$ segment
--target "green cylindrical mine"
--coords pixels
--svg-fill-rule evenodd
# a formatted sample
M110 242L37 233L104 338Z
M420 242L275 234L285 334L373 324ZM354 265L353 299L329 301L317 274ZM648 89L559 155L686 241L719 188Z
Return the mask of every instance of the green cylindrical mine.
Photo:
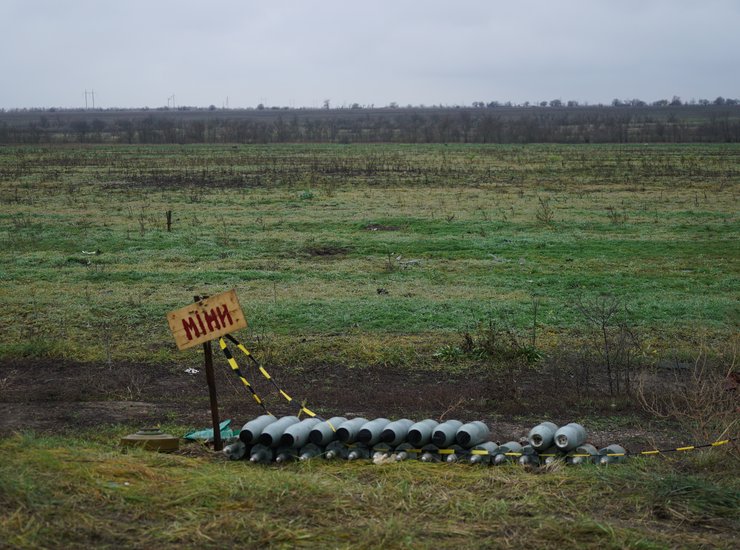
M388 454L393 452L394 447L384 442L380 442L372 447L372 453L379 453Z
M287 416L281 418L265 427L257 440L260 444L275 448L280 444L280 440L285 430L291 425L299 423L301 421L295 416Z
M367 419L360 417L345 421L337 429L336 436L339 441L346 444L354 443L357 439L357 436L360 430L368 421Z
M271 448L261 444L257 444L252 447L250 453L250 457L249 461L252 463L259 463L263 464L267 463L271 463L274 458L274 450Z
M432 419L426 419L412 425L409 429L407 436L407 442L420 448L421 447L430 443L433 431L440 423Z
M359 443L359 442L350 447L347 456L347 460L351 460L366 459L370 458L370 448L363 443Z
M321 422L313 427L309 435L309 441L315 445L324 446L337 438L336 431L343 423L348 420L344 417L340 417L339 416L330 418L326 421Z
M439 449L436 445L428 444L422 447L422 452L420 458L421 462L439 462L440 460Z
M162 452L168 452L177 450L179 446L179 440L177 437L164 433L158 428L145 428L133 434L130 434L121 438L120 445L127 447L138 447L146 450Z
M570 451L585 443L587 438L587 434L585 428L579 424L575 423L570 423L560 428L555 432L554 441L555 444L560 450L565 452Z
M280 445L288 447L303 447L309 440L309 435L311 431L321 420L317 418L307 418L297 423L289 426L283 433L280 440Z
M298 458L298 448L290 446L280 446L275 452L275 462L282 463L289 462Z
M418 459L421 453L417 452L420 448L407 442L406 442L396 447L395 452L397 461L400 461L412 459Z
M566 463L574 465L593 463L598 459L599 452L593 445L586 443L576 448L573 453L574 456L566 456Z
M456 440L459 445L466 449L482 443L488 440L490 436L490 430L484 422L480 421L474 421L463 425L456 431Z
M558 426L551 422L544 422L531 429L528 435L529 444L537 451L543 450L549 447L553 444L555 432L558 430Z
M499 446L496 442L488 441L474 446L471 450L471 455L469 460L471 464L490 464L498 450Z
M334 440L327 445L324 455L325 459L332 459L337 458L346 459L349 451L346 445L340 441Z
M312 443L308 443L299 450L299 460L304 461L316 458L322 455L324 451L322 447Z
M626 459L626 451L621 445L613 444L599 450L599 454L598 463L605 465L624 462Z
M229 460L238 460L242 459L245 455L247 451L247 446L240 440L238 440L224 447L223 452Z
M518 464L525 466L537 466L540 464L540 460L539 456L536 451L532 445L524 445L521 450L522 455L518 459Z
M381 441L393 447L394 447L400 444L406 439L410 427L414 425L414 421L407 419L399 419L388 424L383 430L380 437Z
M431 442L439 448L444 448L454 443L457 431L463 424L463 423L457 420L449 420L440 424L433 430Z
M515 456L507 456L507 453L522 453L522 445L515 441L509 441L499 447L493 461L493 465L498 465L504 463L504 462L517 461L519 457Z
M241 441L248 445L254 443L256 443L261 433L268 425L278 420L274 415L265 414L267 415L262 415L246 423L242 428L239 435Z
M374 445L380 441L381 435L386 426L390 423L390 420L385 418L377 418L363 425L357 435L357 441L368 446Z
M465 453L465 449L461 446L456 444L453 444L445 449L446 452L442 456L446 463L454 463L459 461L463 459Z
M546 465L550 464L562 459L565 455L554 445L540 452L539 453L539 458L540 464L544 463Z

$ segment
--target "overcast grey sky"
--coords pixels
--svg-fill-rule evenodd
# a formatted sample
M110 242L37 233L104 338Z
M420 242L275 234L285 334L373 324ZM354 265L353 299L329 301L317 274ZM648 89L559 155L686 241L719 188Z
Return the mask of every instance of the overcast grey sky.
M649 101L679 95L683 100L740 96L740 0L370 0L362 2L349 0L0 0L0 107L84 107L84 89L95 91L96 107L162 107L174 93L176 105L224 106L227 96L230 107L279 106L319 106L328 98L333 106L351 105L469 104L475 101L534 101L557 99L606 104L614 98L637 98Z

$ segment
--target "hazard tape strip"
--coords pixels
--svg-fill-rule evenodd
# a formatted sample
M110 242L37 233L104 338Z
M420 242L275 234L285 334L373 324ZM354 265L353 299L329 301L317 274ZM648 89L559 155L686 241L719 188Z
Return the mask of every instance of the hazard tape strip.
M550 454L540 454L537 456L550 457L554 457L561 456L565 458L599 456L616 457L648 455L655 455L676 452L684 452L706 448L712 448L722 446L736 440L734 437L730 439L722 440L711 443L700 445L693 445L669 449L639 451L633 452L627 451L623 453L606 453L602 455L578 454L573 454L561 455L549 453ZM504 453L508 456L522 456L524 453Z
M253 398L266 414L270 414L262 400L248 381L243 375L236 361L227 346L223 338L219 338L219 345L227 360L233 372L236 374L243 384L250 392Z
M721 440L710 443L699 445L690 445L671 449L651 450L632 452L627 451L626 453L608 453L604 456L626 456L655 455L676 452L686 452L706 448L713 448L728 444L731 442L736 440L736 438L731 438L729 439Z
M416 454L421 453L427 453L443 455L448 455L455 454L463 456L495 456L499 454L512 457L517 457L533 455L540 457L549 457L572 458L580 457L587 458L596 456L619 457L647 455L654 455L675 452L684 452L706 448L714 448L725 445L737 440L737 438L722 440L707 444L687 446L670 449L638 451L634 452L627 451L624 453L608 453L595 455L580 453L569 454L547 453L525 453L519 452L491 453L485 450L469 449L452 449L448 448L436 449L404 448L397 451ZM351 448L350 444L344 446Z
M277 384L274 379L260 364L257 360L245 346L229 333L224 337L234 344L257 368L266 380L268 380L275 389L287 402L291 403L295 400ZM306 407L305 403L301 403L298 415L304 414L312 418L316 418L324 422L335 432L336 428L329 421L322 418L313 411ZM223 336L219 341L222 350L226 353L228 352L227 361L231 355L228 349ZM232 356L228 363L231 365L232 370L239 370L234 368L236 362ZM247 382L247 387L251 388ZM242 378L244 383L246 380Z

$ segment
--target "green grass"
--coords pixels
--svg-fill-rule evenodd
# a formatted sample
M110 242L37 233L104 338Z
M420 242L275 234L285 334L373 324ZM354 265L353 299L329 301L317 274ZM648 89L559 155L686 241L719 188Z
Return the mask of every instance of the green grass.
M740 148L734 145L598 146L284 145L276 146L61 147L0 149L0 278L3 302L0 353L9 356L34 352L84 360L101 358L101 332L117 359L149 360L152 348L180 361L164 322L164 314L189 302L193 295L236 288L255 334L269 334L288 349L293 337L326 336L354 331L391 343L403 334L445 339L491 315L502 315L520 330L531 324L531 298L540 297L543 306L537 323L565 339L584 324L572 305L576 296L608 293L621 297L631 309L632 323L663 341L697 330L719 340L737 331L738 312L738 193ZM538 222L541 197L552 207L552 224ZM165 231L166 210L173 210L173 232Z
M593 548L733 547L732 533L739 527L740 489L734 468L738 462L727 452L716 450L668 460L645 458L607 468L589 466L529 472L516 466L486 467L408 462L378 467L368 462L355 463L315 461L278 467L261 467L242 462L227 462L192 445L179 455L165 455L136 450L122 452L116 439L127 432L122 428L62 437L21 434L0 441L0 540L13 547L210 547L239 545L289 547L457 547L461 546L516 547L525 537L531 547L575 546ZM180 433L184 427L169 426L170 433Z

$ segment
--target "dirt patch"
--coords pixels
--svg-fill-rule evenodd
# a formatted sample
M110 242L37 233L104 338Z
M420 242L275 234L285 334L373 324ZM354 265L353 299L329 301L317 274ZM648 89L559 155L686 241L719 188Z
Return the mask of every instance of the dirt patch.
M351 250L349 247L329 245L306 246L305 251L308 255L316 257L336 256L348 254Z
M16 431L32 430L48 433L76 428L92 428L115 424L132 424L140 426L155 425L170 417L173 410L172 405L132 401L55 402L42 403L36 402L0 402L0 435Z

